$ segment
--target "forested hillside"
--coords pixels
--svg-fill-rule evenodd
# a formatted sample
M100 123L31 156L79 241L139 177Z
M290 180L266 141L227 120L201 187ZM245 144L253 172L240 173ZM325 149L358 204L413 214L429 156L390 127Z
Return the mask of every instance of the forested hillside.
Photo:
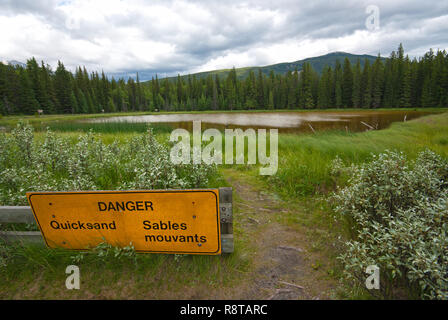
M401 43L397 51L393 51L388 59L378 58L372 63L366 59L362 65L360 59L353 63L347 58L343 61L338 60L334 66L325 66L320 74L307 62L303 63L301 72L288 70L285 74L277 74L272 71L267 75L260 70L256 73L251 70L245 79L238 79L235 68L231 70L225 78L216 75L199 78L195 76L179 77L174 81L154 79L143 84L138 79L108 79L103 72L100 76L97 72L89 74L85 68L78 67L74 74L68 71L60 61L55 72L43 62L39 63L33 58L27 61L26 67L7 65L0 63L0 114L34 114L41 110L46 114L57 113L88 113L134 111L242 110L247 109L350 108L356 107L367 108L392 107L448 107L448 57L446 51L428 51L423 57L412 59L405 55Z
M237 79L242 80L247 78L251 72L258 74L260 70L262 74L269 76L273 71L274 75L280 74L283 75L289 71L293 72L298 69L299 73L303 69L303 65L307 63L320 75L326 66L335 66L337 60L344 61L346 57L353 64L355 64L359 58L362 68L364 65L365 61L369 61L369 63L373 63L377 57L370 55L358 55L342 52L335 52L324 55L291 62L281 63L259 67L253 67L235 68ZM196 73L194 74L198 79L202 78L206 78L210 75L214 77L216 75L222 78L226 78L233 69L220 69L216 70ZM188 78L188 74L180 77L185 80ZM177 80L177 77L167 77L171 80Z

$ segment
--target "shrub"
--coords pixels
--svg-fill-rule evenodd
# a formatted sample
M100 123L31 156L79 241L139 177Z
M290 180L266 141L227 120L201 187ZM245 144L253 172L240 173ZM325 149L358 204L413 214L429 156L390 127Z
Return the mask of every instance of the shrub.
M368 265L376 265L380 268L381 278L381 296L388 298L397 297L397 288L405 286L409 295L433 299L448 299L448 161L428 150L420 153L415 161L410 161L401 153L388 151L373 157L373 161L357 166L353 166L348 186L337 190L333 197L336 211L347 218L354 238L346 243L346 251L339 257L345 268L344 273L347 278L362 286L366 277L364 271Z
M137 262L137 257L135 249L131 242L128 246L122 247L116 247L106 242L102 242L95 247L90 250L92 251L81 252L74 256L71 256L72 261L75 263L79 263L83 261L86 256L94 257L97 263L105 264L108 262L116 262L120 260L132 261L136 266Z
M63 191L86 190L160 189L173 188L192 188L207 187L208 179L217 173L215 166L201 165L174 165L170 160L168 147L157 142L150 130L121 144L116 142L109 144L103 143L99 136L91 132L80 135L77 142L73 144L70 140L56 136L52 131L47 130L44 141L38 142L34 140L33 128L27 124L19 123L10 135L6 134L0 134L0 205L28 205L25 195L26 191Z

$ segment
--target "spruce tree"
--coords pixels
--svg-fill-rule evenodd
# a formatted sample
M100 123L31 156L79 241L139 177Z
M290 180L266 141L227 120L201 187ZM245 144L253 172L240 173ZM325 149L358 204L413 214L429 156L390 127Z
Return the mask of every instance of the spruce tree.
M117 111L116 106L112 98L112 97L109 98L108 107L108 112L109 112L113 113Z
M265 98L264 78L262 73L260 68L258 71L258 73L256 87L256 92L257 106L259 109L263 109L266 107Z
M340 108L343 106L343 102L342 93L343 95L342 88L342 78L343 78L341 65L339 61L340 60L336 60L335 68L333 76L333 86L334 94L333 92L334 100L334 105L336 108Z
M34 96L38 102L39 108L44 110L48 100L45 89L43 80L41 78L41 74L39 66L36 61L34 57L28 60L27 63L26 71L30 80L31 84L34 94Z
M302 67L303 69L301 75L302 89L301 93L302 99L302 106L305 108L309 109L314 108L313 89L313 71L310 64L306 62L305 62Z
M353 76L352 102L353 106L353 107L358 108L361 106L361 69L360 60L358 59L354 69Z
M218 110L218 96L217 79L217 75L216 77L213 81L212 88L212 110Z
M401 93L400 102L400 107L411 107L411 67L409 59L407 56L403 64L403 68L402 72L403 72L401 84L401 88L400 93Z
M269 110L273 110L275 108L274 103L274 95L272 90L269 91L268 104L268 108Z
M352 93L353 87L353 73L351 68L351 64L348 58L346 57L344 61L343 72L342 93L342 103L344 107L352 107L353 103L352 102L353 91Z
M361 86L362 90L362 107L365 108L370 108L372 103L372 79L371 75L370 64L368 60L366 58L364 65L364 69L363 69Z
M77 113L79 113L79 108L77 100L75 95L72 90L70 97L70 102L71 112L72 114Z
M54 81L52 72L50 66L44 64L42 60L40 70L40 79L44 92L44 101L41 105L41 109L46 113L55 113L56 111L57 100L55 91L54 86Z
M36 113L39 108L38 101L35 99L34 92L32 88L32 84L25 69L19 67L20 90L19 97L18 95L19 100L18 107L19 113L28 114L32 114Z
M394 105L394 77L392 68L392 64L391 60L387 60L385 65L384 76L384 86L382 102L382 106L385 107L393 107Z
M374 63L372 67L371 82L371 92L372 96L371 105L373 108L377 108L381 107L383 91L384 81L384 68L379 53L378 56Z
M319 81L318 88L318 92L317 107L320 108L327 108L331 106L331 99L330 95L331 91L330 85L331 86L330 80L332 75L330 67L326 67L323 71Z
M89 107L86 99L84 93L80 90L78 90L79 108L79 112L82 113L88 113L89 109Z
M422 89L421 102L421 106L425 108L432 107L434 106L432 94L432 90L431 80L429 75L427 75L424 80Z
M58 61L58 66L56 70L54 79L55 87L55 91L57 103L56 108L56 112L61 113L72 113L72 98L71 100L72 90L71 81L69 72L66 70L62 62Z

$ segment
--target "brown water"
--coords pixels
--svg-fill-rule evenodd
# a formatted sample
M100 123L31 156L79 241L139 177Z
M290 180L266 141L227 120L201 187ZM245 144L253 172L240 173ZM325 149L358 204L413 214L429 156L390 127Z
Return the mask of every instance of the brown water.
M181 128L192 130L193 121L201 120L202 129L211 128L223 129L228 128L278 128L279 132L288 133L296 133L329 130L342 130L350 132L356 132L365 131L371 129L382 129L387 128L392 122L401 122L411 120L426 115L431 114L431 112L412 111L379 111L367 110L365 111L336 111L282 112L231 112L192 114L190 113L162 114L135 116L123 116L93 119L87 121L96 123L105 122L111 123L118 122L141 123L154 123L167 124L175 128Z

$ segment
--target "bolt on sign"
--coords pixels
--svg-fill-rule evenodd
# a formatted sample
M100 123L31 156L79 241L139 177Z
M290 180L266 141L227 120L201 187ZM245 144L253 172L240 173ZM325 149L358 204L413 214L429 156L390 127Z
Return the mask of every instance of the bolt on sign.
M192 254L221 255L221 239L219 205L219 189L204 189L202 190L171 190L125 191L57 192L27 192L27 197L37 223L48 247L53 248L63 248L79 250L85 250L93 248L102 242L106 242L114 246L121 247L128 246L131 242L137 252Z

